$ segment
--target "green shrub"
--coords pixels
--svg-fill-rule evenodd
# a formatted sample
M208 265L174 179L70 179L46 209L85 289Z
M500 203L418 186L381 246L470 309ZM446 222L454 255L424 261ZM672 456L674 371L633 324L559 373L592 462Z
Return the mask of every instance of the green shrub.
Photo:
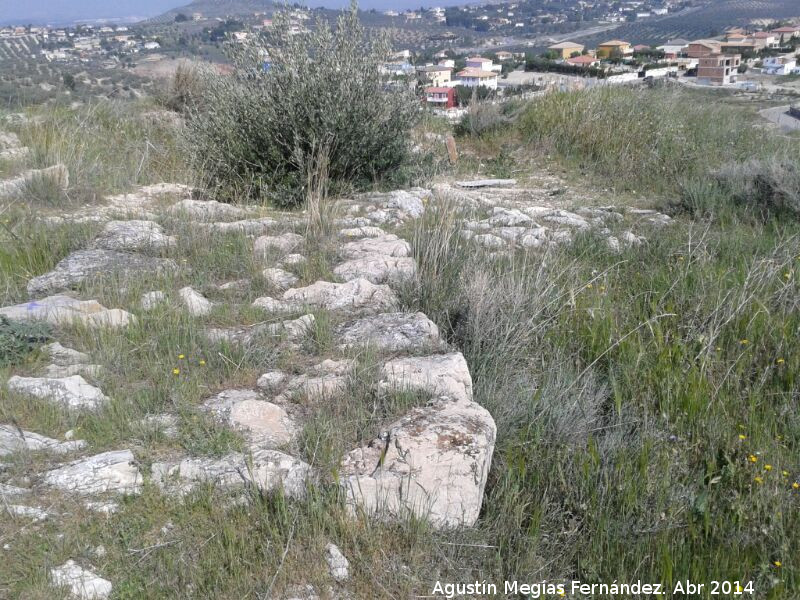
M49 339L49 327L42 323L29 323L12 321L0 315L0 368L17 363L42 343Z
M188 125L189 141L206 185L224 199L243 195L253 198L265 197L280 205L297 205L305 199L309 167L321 153L328 156L327 169L331 193L353 186L362 187L406 173L412 161L410 131L421 111L410 89L389 88L380 70L391 50L386 37L366 34L354 5L340 16L334 29L324 20L318 18L310 32L292 35L288 14L276 15L272 34L230 46L235 69L233 76L208 75L204 107L193 112Z
M772 158L774 159L753 159L740 163L729 163L712 172L718 184L731 198L735 203L757 212L763 217L779 215L788 215L794 218L800 218L800 165L796 160Z

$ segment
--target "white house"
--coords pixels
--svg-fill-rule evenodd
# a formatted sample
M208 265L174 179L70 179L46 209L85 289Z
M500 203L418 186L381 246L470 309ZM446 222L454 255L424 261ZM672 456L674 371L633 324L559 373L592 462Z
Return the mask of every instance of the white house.
M496 90L498 81L496 72L473 68L468 68L458 72L459 84L468 87L476 87L481 86Z
M797 68L797 61L793 56L789 55L773 57L768 57L763 60L763 65L762 69L765 74L774 75L785 75L790 74Z
M478 70L499 72L503 69L501 65L493 65L492 59L477 56L475 57L470 57L466 59L466 65L467 69L473 69Z

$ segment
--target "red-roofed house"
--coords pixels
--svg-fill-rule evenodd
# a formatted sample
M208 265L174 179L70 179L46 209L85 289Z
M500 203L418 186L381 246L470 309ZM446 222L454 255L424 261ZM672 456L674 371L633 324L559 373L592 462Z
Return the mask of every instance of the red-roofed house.
M795 37L800 37L800 26L784 26L772 30L771 33L775 34L778 38L782 44Z
M452 108L456 106L455 89L450 87L426 87L424 90L426 103L430 106L436 108Z
M598 65L600 61L596 57L589 55L582 55L566 59L565 63L576 66L585 67L587 68Z

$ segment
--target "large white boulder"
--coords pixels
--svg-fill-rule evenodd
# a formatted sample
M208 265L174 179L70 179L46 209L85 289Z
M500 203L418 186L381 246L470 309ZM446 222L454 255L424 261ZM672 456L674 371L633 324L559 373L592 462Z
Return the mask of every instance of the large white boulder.
M178 293L180 298L190 315L195 317L204 316L208 314L212 311L214 304L197 291L187 285L186 287L180 289Z
M341 252L344 257L350 259L355 259L378 254L393 257L407 257L411 255L411 248L409 243L393 234L386 234L375 237L370 237L346 243L343 247Z
M283 407L264 400L259 393L252 390L226 390L205 401L202 407L209 411L221 422L228 426L241 431L252 447L267 448L274 448L293 442L300 429Z
M152 221L142 220L129 220L125 221L111 221L106 224L103 231L95 240L93 244L95 248L120 251L146 251L152 249L158 249L175 246L176 242L176 237L165 235L160 225Z
M411 515L427 519L438 529L473 525L479 516L487 476L490 468L496 435L496 426L489 412L475 402L440 397L424 407L417 408L391 425L370 443L349 453L342 460L340 482L344 489L348 508L353 513L363 512L384 520L406 519Z
M381 254L373 254L346 261L340 264L333 269L334 274L341 279L347 281L359 278L363 278L375 284L381 284L385 283L398 284L413 279L416 274L416 260L410 257L394 257Z

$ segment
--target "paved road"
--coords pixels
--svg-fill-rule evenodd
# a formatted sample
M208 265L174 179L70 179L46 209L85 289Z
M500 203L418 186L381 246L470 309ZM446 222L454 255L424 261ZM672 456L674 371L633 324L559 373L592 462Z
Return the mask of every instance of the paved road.
M789 105L782 106L765 109L758 111L760 115L779 126L784 132L800 131L800 120L788 114Z

